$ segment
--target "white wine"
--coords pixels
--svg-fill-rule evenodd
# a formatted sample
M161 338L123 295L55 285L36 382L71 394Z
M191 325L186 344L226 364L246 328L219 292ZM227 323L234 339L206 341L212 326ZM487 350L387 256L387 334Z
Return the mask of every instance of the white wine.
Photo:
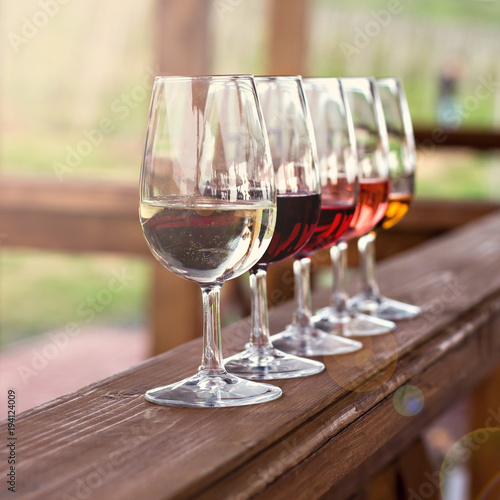
M229 203L222 200L206 199L186 200L177 200L173 203L168 200L155 200L140 204L140 215L143 232L150 248L157 259L168 269L183 278L201 283L219 283L242 274L253 266L263 255L271 240L275 223L275 206L268 202L249 202Z

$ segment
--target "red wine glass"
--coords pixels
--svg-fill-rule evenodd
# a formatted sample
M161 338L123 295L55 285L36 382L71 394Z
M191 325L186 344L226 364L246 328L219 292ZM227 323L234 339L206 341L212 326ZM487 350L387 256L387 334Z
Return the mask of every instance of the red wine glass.
M296 309L292 323L282 332L271 337L275 346L287 352L300 355L329 355L353 352L361 349L362 343L345 338L334 336L316 327L311 320L312 313L310 285L310 274L311 254L317 250L331 246L347 229L355 211L358 192L358 178L356 156L353 140L354 136L340 81L334 77L322 79L304 79L304 87L312 118L316 138L322 193L321 212L318 224L310 240L297 254L294 261L295 289Z
M252 303L250 342L244 351L225 359L225 367L231 373L250 379L280 379L313 375L325 369L323 363L285 353L275 348L270 340L267 304L267 293L266 276L269 265L292 256L305 245L313 233L319 218L321 201L321 189L317 165L314 135L299 76L283 77L256 77L255 80L267 130L274 167L277 193L277 214L275 230L270 245L259 261L250 271L250 280Z

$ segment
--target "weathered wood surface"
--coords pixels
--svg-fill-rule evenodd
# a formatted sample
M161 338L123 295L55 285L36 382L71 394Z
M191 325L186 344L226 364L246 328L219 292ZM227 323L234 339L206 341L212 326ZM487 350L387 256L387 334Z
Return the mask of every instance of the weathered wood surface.
M75 499L87 494L91 500L193 498L242 499L246 498L343 499L415 441L422 428L464 391L471 388L499 363L500 339L500 213L496 213L466 227L392 259L379 266L380 284L390 296L418 304L424 311L421 317L400 324L395 333L364 340L365 350L357 354L324 358L328 371L312 377L276 382L284 391L283 398L266 404L232 409L186 409L159 407L144 402L143 392L152 386L172 382L193 373L199 364L201 346L199 338L133 368L20 415L16 424L19 441L18 487L23 499ZM392 399L395 390L405 384L417 385L426 397L422 413L407 418L396 411ZM243 321L224 330L225 354L230 354L241 348L248 334L248 321ZM270 312L272 332L280 330L290 319L292 304L286 303ZM314 294L314 306L323 306L328 300L329 291ZM6 448L0 450L0 463L6 467ZM10 498L8 491L1 490L0 498ZM0 432L6 436L5 423Z

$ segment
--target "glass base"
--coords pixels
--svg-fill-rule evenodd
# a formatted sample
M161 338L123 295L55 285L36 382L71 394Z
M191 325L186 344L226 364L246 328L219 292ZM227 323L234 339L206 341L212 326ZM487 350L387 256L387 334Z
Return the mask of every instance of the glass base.
M201 370L196 375L166 386L148 390L145 395L146 400L155 404L169 406L196 407L232 407L262 403L279 398L282 394L282 390L276 386L254 382L237 377L228 373L224 370Z
M325 368L324 364L318 361L311 360L284 353L275 348L271 344L266 346L250 346L244 351L228 358L224 360L224 364L227 371L235 375L250 379L265 380L303 377L313 375L322 372Z
M340 337L327 333L313 325L305 327L291 324L287 326L286 330L271 337L271 341L276 348L288 353L300 356L322 356L351 353L359 350L363 347L360 342Z
M414 318L421 313L421 309L417 306L412 305L401 302L385 297L381 297L376 300L374 300L362 294L357 294L348 301L348 306L361 312L369 315L388 320L402 320Z
M346 312L345 314L339 315L337 311L334 307L329 306L319 310L313 317L312 320L317 327L332 334L344 337L352 337L373 336L386 334L395 330L396 324L391 321L389 321L357 312Z

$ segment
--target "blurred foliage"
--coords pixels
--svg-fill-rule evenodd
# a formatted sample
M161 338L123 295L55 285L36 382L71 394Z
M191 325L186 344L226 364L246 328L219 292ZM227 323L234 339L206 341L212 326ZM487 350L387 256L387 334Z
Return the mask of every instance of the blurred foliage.
M143 259L115 256L103 256L75 255L36 251L22 251L9 249L0 252L0 263L2 270L2 278L0 282L0 308L1 326L0 347L45 331L64 330L66 323L74 322L81 326L93 326L101 324L110 324L128 328L144 324L149 289L148 285L149 279L148 267ZM120 283L114 279L115 288L108 286L117 274L126 278L123 282L123 290L117 291Z

